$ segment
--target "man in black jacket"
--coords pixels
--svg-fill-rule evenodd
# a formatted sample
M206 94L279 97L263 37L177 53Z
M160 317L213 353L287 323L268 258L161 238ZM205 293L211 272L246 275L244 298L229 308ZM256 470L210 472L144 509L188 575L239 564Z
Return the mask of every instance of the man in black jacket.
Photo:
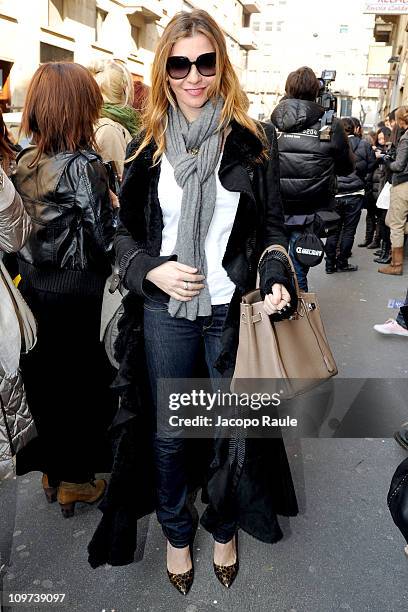
M315 211L333 208L337 174L345 175L353 171L353 159L348 142L341 124L337 119L333 120L330 140L324 141L319 138L325 109L315 101L320 88L320 84L311 68L303 67L289 74L285 88L285 96L272 113L271 120L278 131L279 159L280 163L280 184L285 216L285 223L290 239L290 250L300 286L303 290L307 291L307 279L308 267L298 262L293 254L294 243L304 230L305 225L313 222Z
M336 197L336 210L341 218L341 222L336 233L328 238L326 244L326 272L328 273L358 270L358 266L349 264L348 260L350 256L358 223L361 215L366 185L366 177L374 170L376 163L376 156L368 143L355 134L355 124L351 118L343 118L341 121L350 143L350 147L355 157L355 170L346 176L338 176L338 193Z

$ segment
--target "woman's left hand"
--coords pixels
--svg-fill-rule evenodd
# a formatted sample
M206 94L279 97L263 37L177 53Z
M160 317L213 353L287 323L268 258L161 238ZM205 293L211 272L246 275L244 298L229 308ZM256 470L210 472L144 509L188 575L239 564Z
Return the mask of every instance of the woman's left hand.
M286 288L281 284L275 283L272 287L272 293L265 295L264 303L264 307L265 311L268 315L272 315L281 310L290 304L290 295Z

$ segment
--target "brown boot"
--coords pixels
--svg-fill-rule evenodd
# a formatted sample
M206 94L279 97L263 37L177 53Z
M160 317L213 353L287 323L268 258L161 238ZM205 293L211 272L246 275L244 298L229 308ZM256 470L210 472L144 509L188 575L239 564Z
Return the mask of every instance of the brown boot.
M403 271L403 267L404 247L397 247L392 249L392 257L391 264L378 269L379 274L380 273L392 275L402 275Z
M58 487L54 487L49 485L48 476L47 474L43 474L42 479L42 486L48 503L52 503L57 501L57 497Z
M61 482L58 492L58 501L60 505L62 514L66 518L72 517L74 515L75 505L76 502L81 502L91 504L99 500L104 494L106 487L106 480L95 480L93 481L79 484L66 482Z

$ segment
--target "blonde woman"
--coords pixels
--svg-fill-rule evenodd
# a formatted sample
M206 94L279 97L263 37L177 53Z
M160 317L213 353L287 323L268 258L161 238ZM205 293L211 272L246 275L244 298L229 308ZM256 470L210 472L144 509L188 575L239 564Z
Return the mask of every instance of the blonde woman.
M122 176L127 145L136 134L138 130L140 121L138 112L132 107L134 92L133 80L129 71L123 63L117 60L99 60L90 66L90 70L96 79L104 101L101 111L101 115L96 125L95 132L95 137L99 152L105 162L112 162L114 170L120 181Z
M106 500L103 519L89 547L91 565L129 563L133 556L135 528L133 519L155 509L167 541L167 569L170 582L184 595L191 586L194 573L190 549L194 538L196 513L188 493L201 484L207 506L200 523L214 536L213 570L223 586L230 587L238 572L236 533L239 527L264 542L274 542L283 537L275 514L295 515L298 509L282 440L216 439L206 456L204 441L161 437L159 433L148 434L149 417L167 409L156 400L157 381L162 378L193 378L199 358L205 360L210 379L231 375L237 352L240 296L255 286L258 259L266 246L277 244L287 247L279 188L278 154L275 132L271 125L263 129L247 115L247 101L227 55L225 39L221 29L205 10L177 13L165 29L157 47L152 70L152 84L141 136L133 142L121 194L121 224L116 242L121 278L129 290L117 348L121 364L117 385L122 389L121 414L118 418L116 466ZM289 315L297 304L287 260L275 251L264 258L260 272L266 312L278 319ZM128 487L138 492L130 501Z

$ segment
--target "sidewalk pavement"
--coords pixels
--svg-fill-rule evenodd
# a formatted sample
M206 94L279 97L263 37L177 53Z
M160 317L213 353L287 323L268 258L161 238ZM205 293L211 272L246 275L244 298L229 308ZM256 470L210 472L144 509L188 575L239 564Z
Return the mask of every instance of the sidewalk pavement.
M97 508L79 505L74 518L64 521L57 505L46 504L40 485L40 474L33 473L18 479L17 508L11 565L4 581L4 590L14 592L42 591L66 593L65 604L54 608L74 612L244 612L404 612L408 609L407 580L407 559L404 554L404 542L387 511L386 496L395 467L408 455L391 439L361 438L357 439L307 439L291 441L287 448L299 500L299 517L281 520L285 538L274 546L260 543L244 533L239 533L240 571L230 591L223 589L212 573L211 538L202 528L198 530L194 548L196 577L190 594L183 599L168 582L165 570L165 541L154 515L140 521L138 561L126 567L104 567L93 571L87 563L86 546L100 518ZM376 272L377 265L372 262L373 252L355 247L352 261L360 266L359 272L325 275L323 265L311 271L311 289L317 291L327 331L342 377L404 378L408 375L407 339L380 336L371 327L398 313L387 309L388 299L404 298L408 281L408 266L404 277L384 277ZM7 507L8 501L3 497L0 501L0 511ZM14 605L10 610L25 610ZM30 611L46 609L33 606Z

